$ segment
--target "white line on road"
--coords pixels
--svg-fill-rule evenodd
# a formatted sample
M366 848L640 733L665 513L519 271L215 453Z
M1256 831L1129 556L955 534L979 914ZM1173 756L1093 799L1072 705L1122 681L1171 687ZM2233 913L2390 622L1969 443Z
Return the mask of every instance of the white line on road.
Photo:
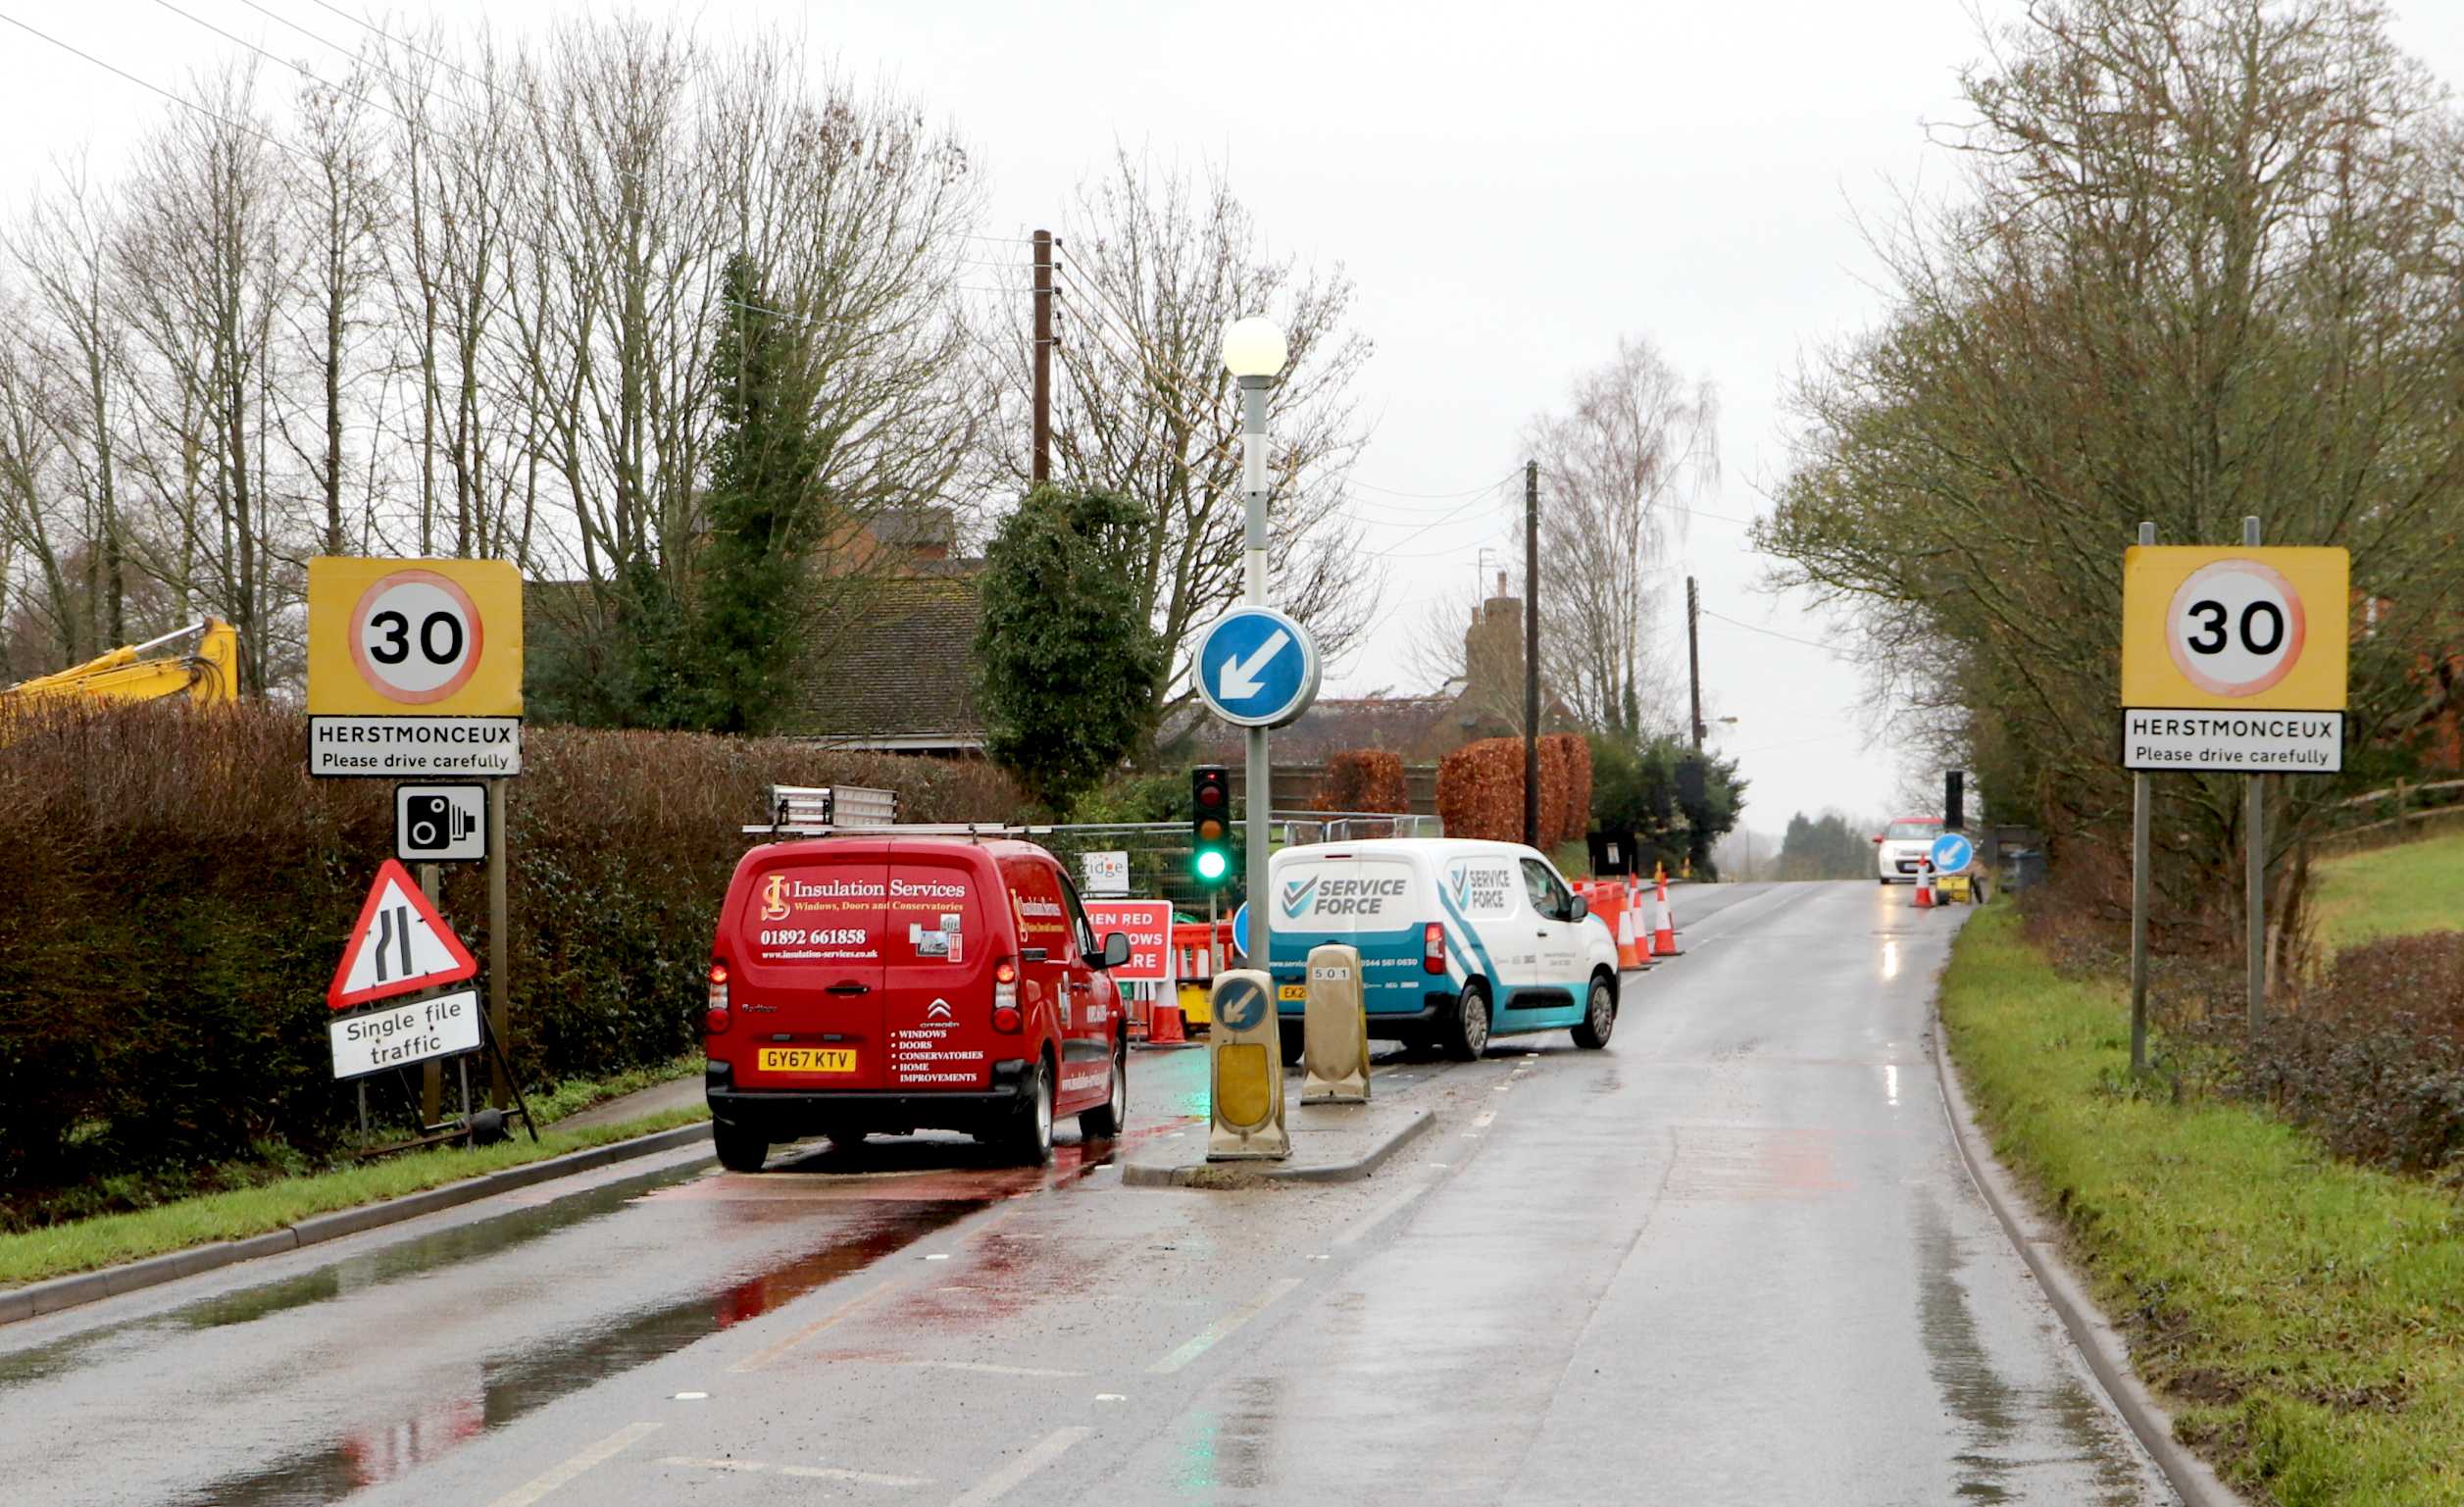
M908 1360L894 1363L908 1366L991 1375L1031 1378L1062 1379L1080 1378L1086 1374L1082 1371L950 1360Z
M656 1461L659 1465L688 1467L723 1472L755 1473L765 1470L766 1466L762 1462L728 1459L677 1456L668 1456Z
M893 1279L879 1283L837 1305L819 1320L730 1366L729 1373L740 1374L764 1368L806 1340L833 1326L859 1307L881 1295L897 1284L897 1280Z
M530 1482L497 1498L489 1507L529 1507L593 1468L620 1453L662 1426L657 1422L638 1422L624 1429L552 1468Z
M1006 1467L983 1480L952 1503L952 1507L982 1507L997 1500L1058 1459L1065 1452L1094 1432L1088 1427L1070 1427L1051 1432Z
M1164 1375L1176 1372L1196 1359L1300 1283L1298 1278L1282 1278L1271 1284L1259 1297L1210 1326L1206 1330L1148 1368L1150 1374Z
M868 1472L835 1467L784 1465L774 1468L779 1477L831 1480L894 1488L904 1488L931 1483L930 1478ZM670 1456L659 1459L658 1464L727 1473L754 1474L772 1470L765 1462L702 1457Z

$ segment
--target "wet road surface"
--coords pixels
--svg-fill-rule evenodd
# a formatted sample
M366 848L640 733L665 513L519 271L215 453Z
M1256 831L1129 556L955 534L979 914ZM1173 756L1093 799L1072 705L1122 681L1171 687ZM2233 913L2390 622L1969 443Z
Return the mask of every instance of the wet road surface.
M697 1170L674 1156L606 1171L590 1198L549 1205L540 1189L0 1331L0 1497L51 1503L470 1503L479 1507L692 1502L1194 1502L2140 1503L2172 1500L2091 1382L1958 1163L1924 1043L1930 988L1955 922L1870 883L1678 890L1687 955L1634 980L1609 1051L1578 1052L1560 1034L1501 1041L1481 1064L1390 1063L1377 1088L1437 1109L1437 1127L1362 1183L1223 1192L1124 1188L1103 1145L1068 1146L1043 1173L997 1169L962 1140L878 1142L861 1154L780 1151L760 1178ZM1135 1056L1131 1137L1202 1134L1203 1053Z

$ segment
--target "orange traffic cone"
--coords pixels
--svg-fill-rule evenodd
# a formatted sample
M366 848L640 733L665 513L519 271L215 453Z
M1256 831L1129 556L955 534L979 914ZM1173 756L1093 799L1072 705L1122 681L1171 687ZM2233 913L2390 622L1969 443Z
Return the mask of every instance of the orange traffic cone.
M1933 865L1928 859L1921 862L1913 903L1916 909L1936 908L1936 903L1933 889Z
M1655 900L1656 910L1653 953L1660 957L1673 957L1683 955L1677 944L1673 914L1668 897L1664 867L1658 871Z
M1148 1042L1155 1045L1183 1044L1186 1040L1182 1026L1182 1014L1178 1003L1158 998L1151 1007Z

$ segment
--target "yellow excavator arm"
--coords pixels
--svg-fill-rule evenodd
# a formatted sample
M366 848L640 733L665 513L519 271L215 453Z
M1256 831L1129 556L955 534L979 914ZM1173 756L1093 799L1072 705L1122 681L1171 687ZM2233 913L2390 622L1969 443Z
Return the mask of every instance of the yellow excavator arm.
M209 618L140 644L117 648L80 665L0 689L0 706L26 706L48 701L84 700L133 702L186 695L196 705L227 704L237 699L237 632L227 623ZM192 638L195 646L184 652L175 646Z

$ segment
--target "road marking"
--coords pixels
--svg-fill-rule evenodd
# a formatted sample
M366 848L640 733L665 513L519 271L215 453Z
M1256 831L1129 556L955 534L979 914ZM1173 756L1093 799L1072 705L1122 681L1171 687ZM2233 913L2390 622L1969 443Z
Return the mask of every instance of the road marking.
M776 1475L788 1478L831 1480L894 1488L907 1488L930 1483L930 1478L877 1473L824 1466L781 1465L775 1468ZM659 1460L660 1465L740 1474L755 1474L775 1470L766 1462L670 1455Z
M1176 1372L1196 1359L1282 1296L1301 1284L1298 1278L1282 1278L1270 1284L1264 1293L1239 1309L1209 1326L1206 1330L1148 1368L1150 1374L1164 1375Z
M554 1467L524 1485L497 1498L489 1507L530 1507L588 1471L618 1454L662 1426L654 1421L632 1424Z
M787 1465L779 1467L777 1474L783 1477L831 1480L895 1488L912 1487L930 1483L930 1478L874 1473L840 1468Z
M1484 1128L1493 1123L1496 1117L1496 1112L1492 1110L1477 1116L1474 1124L1476 1128Z
M983 1480L952 1503L952 1507L982 1507L997 1500L1055 1461L1065 1452L1092 1432L1092 1429L1081 1426L1061 1429L1047 1435L1006 1467Z
M830 1328L861 1306L882 1295L897 1283L893 1281L884 1281L846 1300L811 1325L737 1362L729 1368L731 1374L740 1374L764 1368L807 1340Z
M1030 1378L1066 1379L1081 1378L1086 1374L1081 1371L949 1360L909 1360L894 1363L910 1366L981 1374Z

